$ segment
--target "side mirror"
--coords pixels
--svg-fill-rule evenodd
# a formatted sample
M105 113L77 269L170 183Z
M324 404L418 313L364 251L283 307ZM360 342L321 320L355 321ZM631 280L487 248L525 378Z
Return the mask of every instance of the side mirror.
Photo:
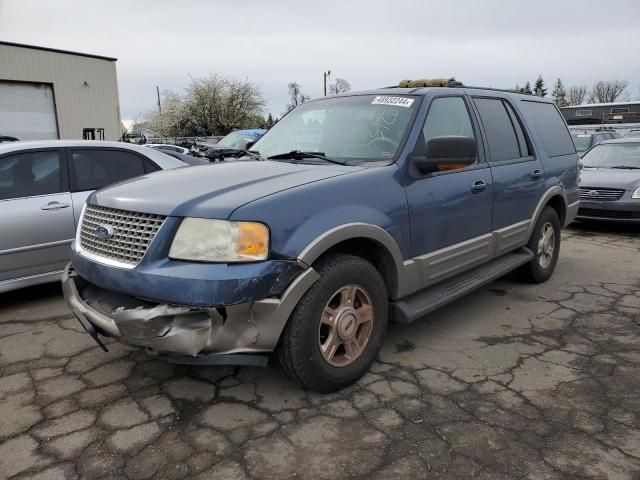
M426 144L425 155L413 155L412 160L418 170L422 173L428 173L436 171L440 169L462 168L472 164L476 161L477 151L477 142L474 138L462 136L444 136L430 139Z

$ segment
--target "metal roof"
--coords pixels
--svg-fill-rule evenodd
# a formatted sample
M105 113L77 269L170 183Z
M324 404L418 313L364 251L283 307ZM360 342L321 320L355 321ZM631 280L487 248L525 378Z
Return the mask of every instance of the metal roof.
M636 105L640 105L640 101L630 101L626 102L602 103L583 104L572 106L565 106L560 109L577 109L593 107L610 107L608 106L614 107L621 106Z
M96 55L78 52L59 49L31 45L15 43L12 42L0 41L0 45L4 45L8 46L38 50L78 56L93 58L109 61L117 61L117 58Z

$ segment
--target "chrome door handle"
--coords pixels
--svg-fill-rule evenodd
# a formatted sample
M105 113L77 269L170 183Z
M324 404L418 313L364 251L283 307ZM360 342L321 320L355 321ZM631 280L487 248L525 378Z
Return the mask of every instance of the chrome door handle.
M61 209L70 207L70 204L66 203L54 202L49 202L48 204L41 206L41 210L59 210Z
M538 169L537 169L533 171L531 176L532 180L538 180L542 178L542 171Z
M478 193L483 191L487 188L487 184L485 181L481 180L476 180L472 185L471 189L472 193Z

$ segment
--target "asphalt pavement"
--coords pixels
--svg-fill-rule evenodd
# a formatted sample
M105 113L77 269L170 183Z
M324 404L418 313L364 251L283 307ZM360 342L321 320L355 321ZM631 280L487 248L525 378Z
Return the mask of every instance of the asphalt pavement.
M65 307L58 285L41 286L0 295L0 478L58 479L129 478L277 479L286 478L583 479L640 479L640 227L575 226L564 232L560 259L553 279L542 285L524 285L508 276L410 325L391 325L380 356L369 373L353 387L329 396L302 391L275 368L176 367L111 341L109 354L101 352Z

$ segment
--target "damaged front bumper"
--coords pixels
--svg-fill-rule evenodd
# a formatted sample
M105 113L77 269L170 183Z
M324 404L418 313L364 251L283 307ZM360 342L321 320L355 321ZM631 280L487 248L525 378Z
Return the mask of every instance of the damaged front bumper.
M146 348L160 355L170 357L174 356L195 359L205 356L272 352L276 347L281 333L291 313L302 296L318 278L317 272L309 267L296 277L279 297L268 298L237 304L211 307L180 305L145 300L104 289L86 281L69 264L63 274L62 282L64 296L69 307L87 331L100 343L98 334L112 337L122 343ZM226 361L201 363L243 363ZM188 360L182 363L196 363Z

